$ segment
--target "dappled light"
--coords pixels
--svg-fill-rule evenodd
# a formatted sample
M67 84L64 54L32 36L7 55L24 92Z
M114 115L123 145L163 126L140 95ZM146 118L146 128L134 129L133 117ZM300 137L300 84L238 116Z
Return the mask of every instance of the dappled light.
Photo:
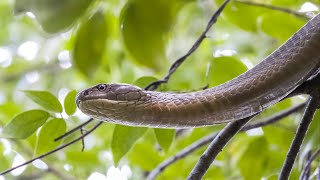
M0 180L17 179L34 179L141 180L202 179L206 180L243 179L247 180L266 179L315 179L320 177L320 129L319 92L320 76L317 70L319 66L319 53L320 25L319 0L229 0L161 0L157 1L139 0L63 0L0 0ZM296 36L287 42L297 31Z

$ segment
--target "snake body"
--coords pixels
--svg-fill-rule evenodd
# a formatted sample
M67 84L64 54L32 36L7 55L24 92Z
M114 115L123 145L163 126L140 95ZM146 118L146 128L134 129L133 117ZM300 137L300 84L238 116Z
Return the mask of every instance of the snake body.
M260 112L281 100L316 72L320 64L320 15L317 15L308 22L287 41L257 65L251 69L237 77L221 85L202 91L181 94L146 91L136 86L124 84L100 84L80 92L77 96L76 102L79 109L85 114L103 121L133 126L140 126L170 128L183 128L204 126L233 121L245 118Z

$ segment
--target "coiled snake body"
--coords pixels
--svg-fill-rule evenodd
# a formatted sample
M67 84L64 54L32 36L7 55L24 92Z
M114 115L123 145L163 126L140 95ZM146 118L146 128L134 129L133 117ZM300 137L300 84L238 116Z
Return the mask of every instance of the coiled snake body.
M320 15L317 15L305 25L280 47L253 68L239 76L221 85L205 90L196 92L179 94L147 91L135 86L122 84L100 84L80 92L77 96L76 102L79 109L84 113L100 120L120 124L135 126L162 127L163 128L181 128L205 126L242 119L260 112L266 108L276 103L286 96L316 72L320 64Z

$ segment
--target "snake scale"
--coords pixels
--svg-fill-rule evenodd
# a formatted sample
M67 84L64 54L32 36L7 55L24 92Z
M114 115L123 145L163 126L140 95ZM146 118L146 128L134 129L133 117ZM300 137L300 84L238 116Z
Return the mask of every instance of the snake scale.
M318 14L310 20L288 40L261 62L251 69L237 77L225 83L215 87L197 92L185 93L171 93L147 91L133 85L121 84L100 84L82 91L77 95L76 102L79 109L84 113L92 117L100 120L124 125L169 128L184 128L205 126L239 120L255 114L278 102L300 85L319 69L320 61L320 15Z

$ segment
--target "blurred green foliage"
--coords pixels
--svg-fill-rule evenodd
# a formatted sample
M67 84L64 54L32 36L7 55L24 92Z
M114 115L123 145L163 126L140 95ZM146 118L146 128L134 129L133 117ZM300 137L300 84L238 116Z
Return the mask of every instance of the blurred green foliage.
M164 77L174 60L185 54L204 29L207 22L222 0L193 1L171 0L150 1L144 0L68 0L64 1L46 0L0 0L0 7L0 163L0 171L10 168L19 155L26 160L51 150L81 135L77 132L57 142L52 140L89 118L76 110L74 102L76 92L99 83L129 83L144 87L151 82ZM200 89L207 84L211 87L222 83L236 76L250 68L270 53L302 26L307 21L293 15L264 8L246 5L231 1L200 47L174 74L168 84L162 85L158 90L165 91L190 91ZM118 168L117 174L132 179L143 179L145 174L153 169L164 160L206 135L219 131L223 125L185 130L178 133L174 130L153 129L128 127L105 123L84 139L85 151L81 152L82 144L78 142L65 149L42 159L52 170L42 169L38 166L30 165L21 173L4 175L5 179L14 179L17 174L23 179L37 174L41 174L41 179L61 179L65 178L86 179L96 173L112 179L110 169L117 164ZM204 179L275 179L280 170L301 115L297 113L286 118L278 123L259 129L257 134L241 133L234 138L209 169ZM291 178L297 179L307 152L320 147L320 112L318 111L310 128ZM205 148L203 147L169 167L159 175L158 179L185 179ZM298 11L306 1L302 0L256 0L255 2L272 4ZM305 96L284 101L269 109L256 119L269 116L303 101ZM319 4L319 0L312 0L315 6ZM94 125L90 124L83 131L90 129Z

